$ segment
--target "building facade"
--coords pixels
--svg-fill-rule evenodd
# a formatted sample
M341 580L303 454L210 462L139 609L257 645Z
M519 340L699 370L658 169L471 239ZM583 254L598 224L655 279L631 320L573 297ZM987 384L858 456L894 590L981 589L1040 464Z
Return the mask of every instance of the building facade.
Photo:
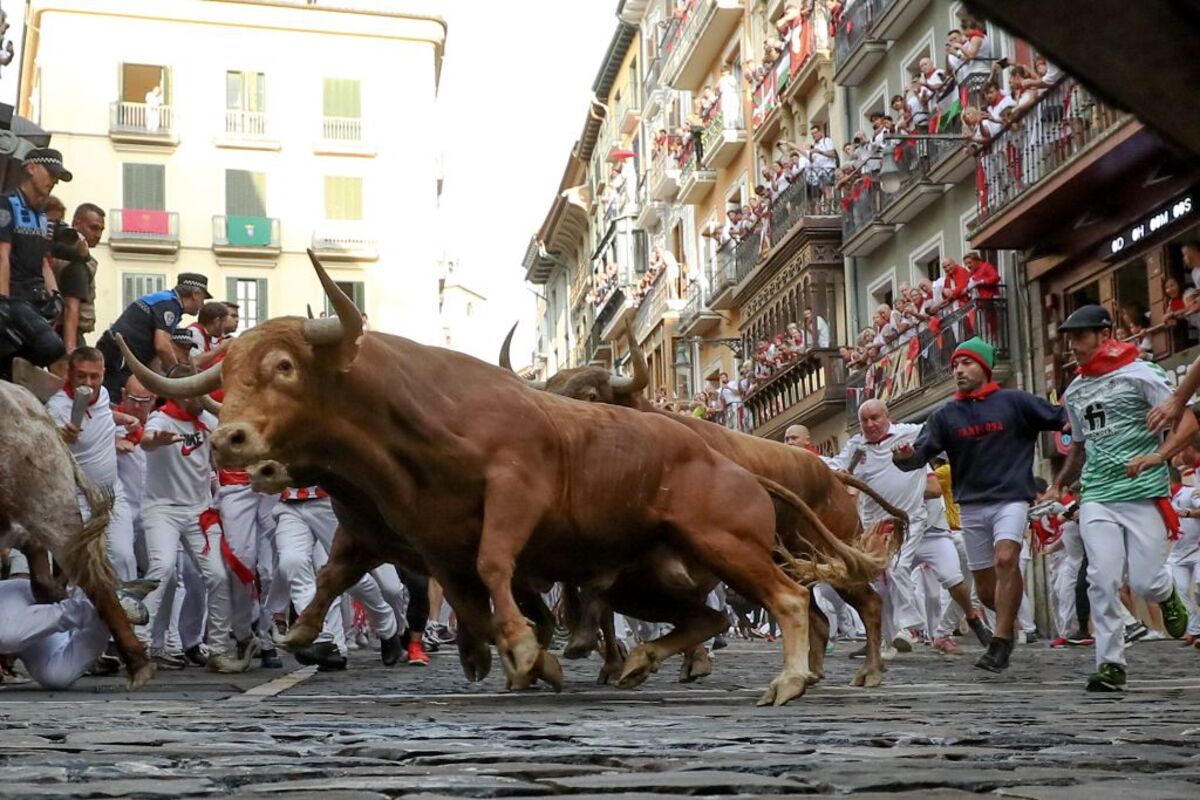
M434 230L439 184L434 108L446 26L438 17L401 11L403 4L328 4L235 0L54 0L31 2L20 97L20 111L51 132L76 180L56 190L69 209L86 200L107 209L107 234L98 250L97 309L100 326L112 320L127 303L144 293L173 285L179 271L207 274L214 296L240 303L243 325L323 306L323 296L304 251L313 249L375 327L428 342L439 342L437 243L421 233Z

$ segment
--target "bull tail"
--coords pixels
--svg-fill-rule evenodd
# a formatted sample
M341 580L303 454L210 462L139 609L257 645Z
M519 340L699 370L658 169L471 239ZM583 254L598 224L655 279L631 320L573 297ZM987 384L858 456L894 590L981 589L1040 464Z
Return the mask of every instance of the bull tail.
M827 581L834 584L855 584L868 582L887 566L888 559L875 553L865 552L838 539L812 510L804 500L785 487L765 477L758 476L759 483L772 496L794 507L801 515L818 538L818 542L809 542L814 551L826 557L830 563L818 564L799 560L785 542L780 542L785 561L797 579L804 582ZM797 531L795 535L803 541L803 537Z
M899 551L908 532L909 518L906 512L890 503L866 483L846 471L835 471L835 474L844 485L852 487L869 497L893 518L892 522L894 533L889 539L889 554L893 555ZM859 538L859 542L880 537L883 532L881 525L886 525L886 523L876 523L869 531L863 532Z
M69 579L89 596L94 596L93 592L105 588L112 590L117 582L117 577L108 554L105 535L108 527L114 497L111 492L102 489L89 479L72 458L75 483L86 498L90 511L90 517L84 524L79 534L70 539L63 555L63 568Z

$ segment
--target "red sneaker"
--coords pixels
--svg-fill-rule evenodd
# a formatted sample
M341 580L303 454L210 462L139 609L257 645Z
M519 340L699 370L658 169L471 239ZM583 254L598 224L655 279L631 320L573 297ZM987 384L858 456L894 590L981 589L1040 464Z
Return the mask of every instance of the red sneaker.
M1053 649L1066 648L1068 645L1068 640L1064 637L1060 636L1054 640L1050 643L1049 647Z
M407 648L408 660L408 665L421 666L428 666L430 659L420 641L410 641Z

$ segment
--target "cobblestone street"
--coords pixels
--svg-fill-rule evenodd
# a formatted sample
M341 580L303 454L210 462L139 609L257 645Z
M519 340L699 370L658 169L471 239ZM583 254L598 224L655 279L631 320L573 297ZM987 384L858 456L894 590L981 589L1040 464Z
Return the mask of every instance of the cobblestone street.
M47 693L26 685L0 687L0 795L7 797L203 796L372 798L419 794L427 797L812 795L890 796L900 792L938 800L983 793L1043 800L1095 800L1108 797L1192 800L1200 794L1200 657L1172 642L1145 643L1130 650L1131 689L1122 696L1084 694L1080 681L1091 664L1091 650L1049 651L1038 645L1018 649L1009 675L989 676L970 667L978 649L950 659L921 650L893 661L883 687L869 692L846 686L857 664L844 656L851 646L843 642L827 663L827 678L803 699L781 709L755 709L753 702L779 662L777 646L737 642L718 654L714 676L692 687L674 683L677 658L634 693L593 686L598 661L566 662L568 686L562 696L543 691L505 694L499 668L480 686L465 683L453 650L436 655L430 668L381 667L374 653L356 652L347 673L321 674L295 667L228 678L197 670L162 672L146 690L129 695L118 680L85 678L71 692Z

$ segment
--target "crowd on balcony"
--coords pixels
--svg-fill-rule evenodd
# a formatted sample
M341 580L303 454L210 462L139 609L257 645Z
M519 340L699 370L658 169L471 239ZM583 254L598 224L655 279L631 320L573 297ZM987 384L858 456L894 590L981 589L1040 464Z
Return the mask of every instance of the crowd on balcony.
M970 304L994 300L1001 295L1001 277L996 267L973 250L965 255L961 264L948 257L942 260L942 275L935 280L922 279L915 286L906 282L900 284L891 304L881 303L874 311L871 324L860 331L854 346L842 347L840 351L850 375L862 373L892 352L904 347L915 348L922 333L952 335L955 339L968 338L988 321L980 322L975 318L956 320L952 330L944 331L943 324L949 316L963 310Z
M631 292L634 306L639 306L646 297L650 295L657 285L660 279L665 278L668 282L668 290L673 298L680 297L681 281L685 281L686 277L676 256L669 250L661 246L655 246L650 256L648 267L639 280L632 288Z
M620 285L620 281L616 263L607 259L604 265L598 265L593 269L592 284L587 296L588 300L595 309L603 306Z
M759 63L747 62L744 77L752 92L775 70L779 62L789 51L794 55L802 53L805 45L803 38L806 26L812 30L813 48L819 51L828 50L833 32L834 20L840 12L842 3L838 0L803 0L803 2L790 2L785 4L783 14L774 24L775 34L764 41L763 59Z

